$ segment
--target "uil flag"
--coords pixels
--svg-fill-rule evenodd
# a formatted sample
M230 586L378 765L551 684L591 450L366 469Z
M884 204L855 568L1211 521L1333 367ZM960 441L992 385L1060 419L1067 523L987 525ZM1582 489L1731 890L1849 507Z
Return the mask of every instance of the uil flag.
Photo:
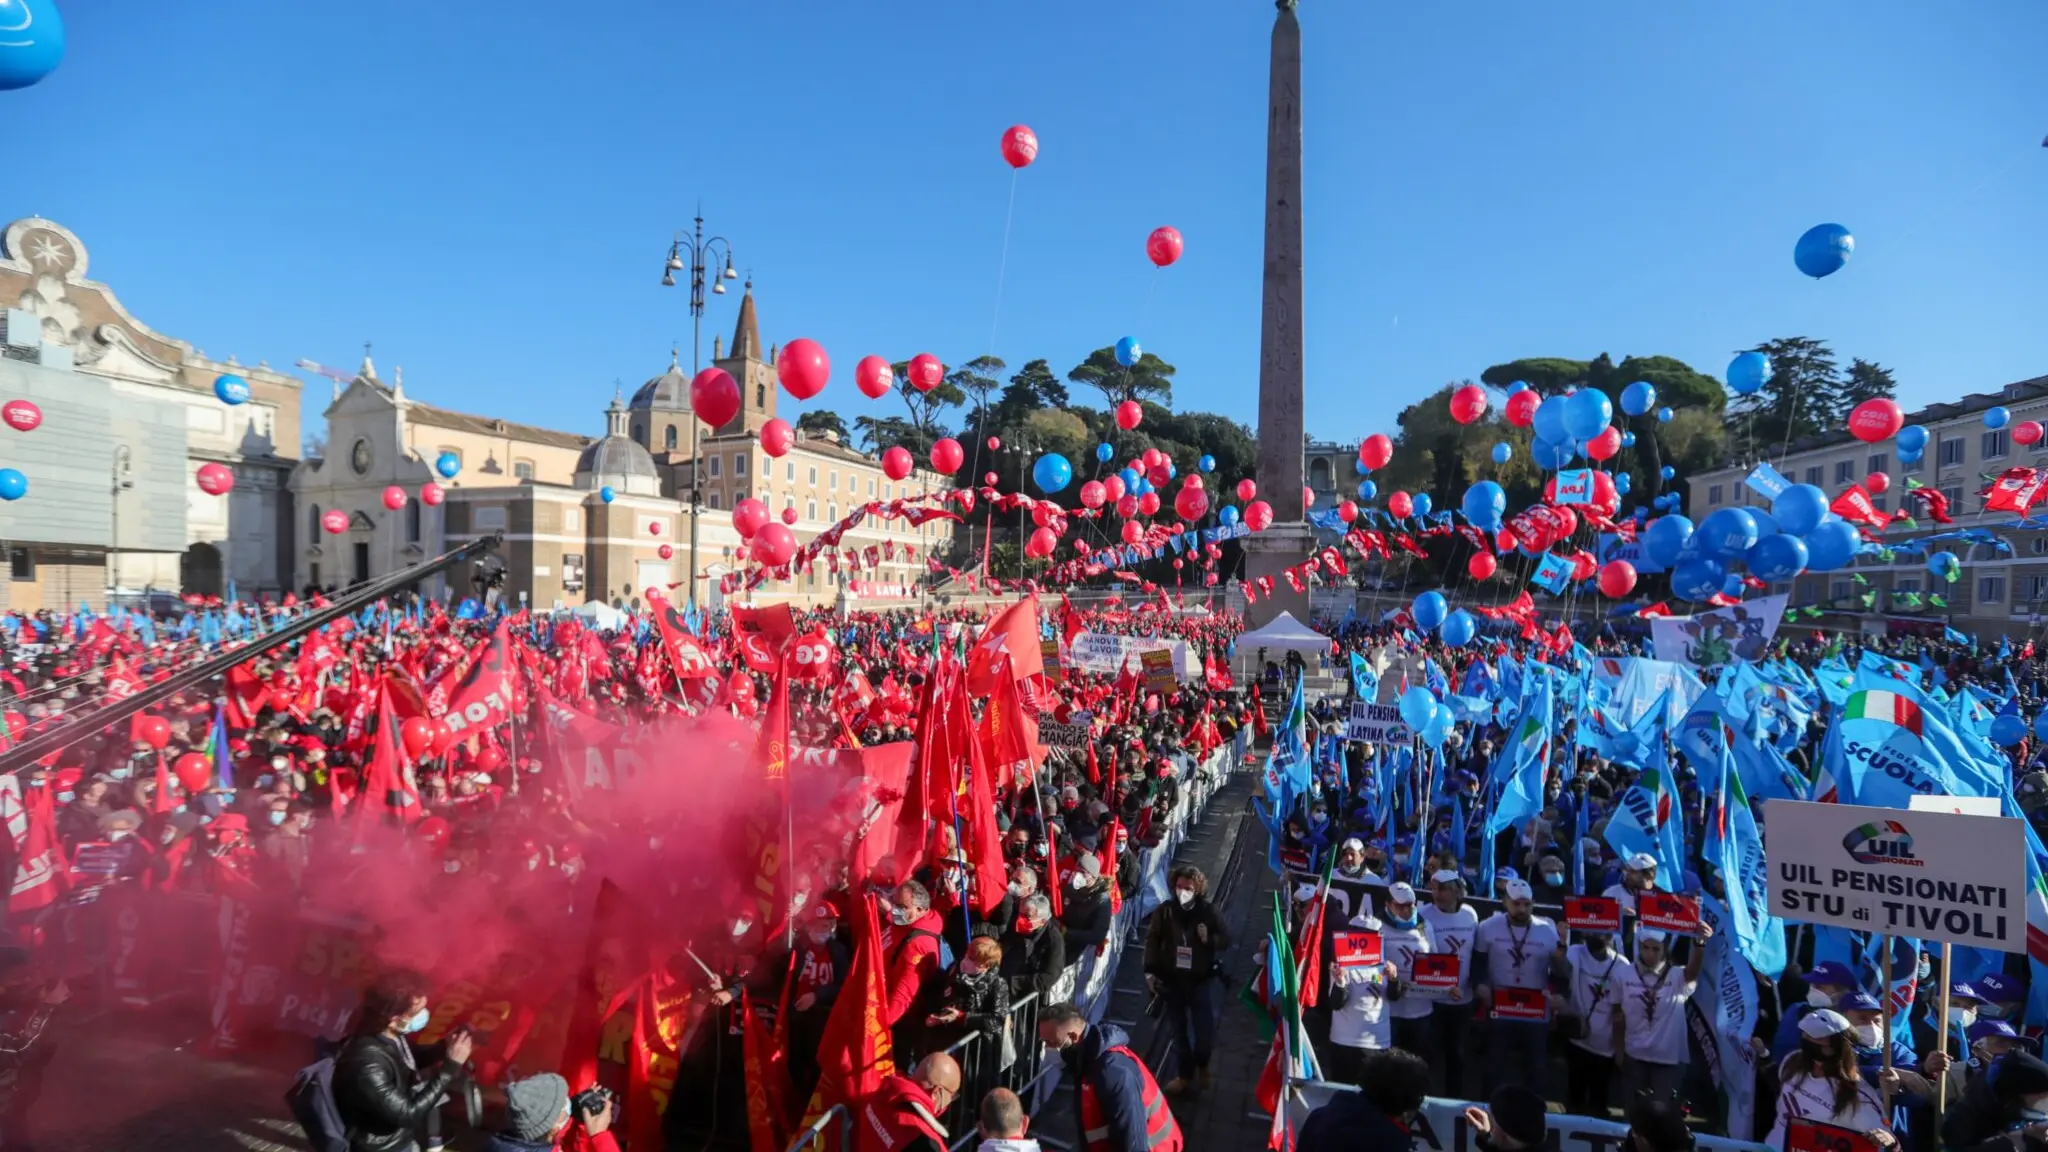
M1916 736L1924 735L1924 723L1921 709L1913 700L1894 692L1874 690L1853 693L1845 705L1844 720L1865 719L1883 721L1909 730Z
M1645 852L1657 862L1656 885L1674 892L1684 876L1685 851L1672 772L1663 741L1658 741L1639 780L1621 796L1604 835L1608 845L1624 858Z

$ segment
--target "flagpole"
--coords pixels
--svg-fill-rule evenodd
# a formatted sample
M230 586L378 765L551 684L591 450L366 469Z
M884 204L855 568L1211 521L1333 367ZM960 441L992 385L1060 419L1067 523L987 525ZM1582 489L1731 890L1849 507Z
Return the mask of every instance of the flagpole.
M1893 938L1887 934L1883 937L1882 970L1883 998L1883 1073L1880 1082L1884 1114L1890 1115L1892 1094L1889 1082L1893 1071L1892 1056L1892 1024ZM1941 1026L1945 1045L1947 1024L1948 978L1946 968L1943 973L1943 1017Z
M1940 1004L1939 1051L1945 1058L1948 1054L1949 1020L1952 980L1950 975L1952 944L1945 940L1942 945L1940 968ZM1935 1131L1940 1131L1946 1107L1948 1077L1946 1066L1940 1072L1935 1105ZM1887 1059L1889 1056L1889 1045L1887 1045ZM1886 959L1890 958L1888 948Z

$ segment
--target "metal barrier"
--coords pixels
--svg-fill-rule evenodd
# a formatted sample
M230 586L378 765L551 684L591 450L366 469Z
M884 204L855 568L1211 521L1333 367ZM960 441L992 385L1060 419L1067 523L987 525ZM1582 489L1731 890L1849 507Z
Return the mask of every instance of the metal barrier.
M830 1125L836 1124L839 1130L838 1152L852 1152L852 1116L848 1107L842 1104L833 1106L796 1134L785 1152L804 1152L825 1147L822 1138Z
M1610 1152L1619 1147L1627 1147L1629 1125L1609 1119L1550 1112L1545 1118L1548 1136L1544 1147L1555 1152ZM1413 1126L1417 1148L1425 1152L1456 1152L1474 1147L1474 1135L1463 1113L1476 1102L1426 1097L1422 1109L1424 1123ZM1309 1113L1329 1102L1337 1093L1360 1091L1355 1085L1299 1079L1289 1075L1285 1083L1286 1126L1297 1133ZM1700 1152L1770 1152L1763 1145L1721 1136L1696 1134L1695 1145Z

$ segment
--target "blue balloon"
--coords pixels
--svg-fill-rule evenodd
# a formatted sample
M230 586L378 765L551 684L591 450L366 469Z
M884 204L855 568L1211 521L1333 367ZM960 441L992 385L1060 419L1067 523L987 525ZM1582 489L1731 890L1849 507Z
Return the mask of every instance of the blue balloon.
M1902 452L1918 453L1923 452L1929 438L1929 433L1923 426L1907 425L1901 429L1895 438L1896 444Z
M1682 561L1673 569L1670 580L1673 593L1686 600L1703 601L1722 591L1727 572L1721 561L1710 556L1695 556Z
M1134 337L1126 336L1119 339L1115 345L1114 352L1117 362L1124 367L1130 367L1136 364L1142 356L1142 350L1139 343Z
M1166 464L1166 469L1169 480L1177 478L1178 476L1177 466L1169 459Z
M1451 612L1446 618L1440 630L1440 637L1446 643L1455 647L1461 647L1470 643L1477 634L1476 619L1466 610L1461 608Z
M1119 471L1118 476L1126 492L1136 495L1138 486L1142 480L1133 468L1127 467Z
M1730 573L1723 578L1721 591L1723 595L1733 599L1741 599L1745 586L1742 575L1736 573Z
M1222 524L1228 526L1233 526L1241 520L1241 514L1236 506L1226 505L1219 512L1219 519Z
M1520 380L1515 380L1508 385L1506 391L1507 395L1511 396L1527 390L1531 387L1524 381Z
M1902 450L1899 455L1901 463L1909 466L1917 464L1923 457L1923 451L1906 451Z
M1048 494L1057 493L1069 485L1073 474L1070 462L1060 453L1049 453L1038 458L1033 467L1033 480L1041 491Z
M1437 715L1439 704L1426 688L1418 686L1407 689L1399 699L1398 710L1403 720L1412 728L1419 732L1428 727Z
M1661 480L1667 482L1675 478L1675 467L1668 465L1661 467L1659 475Z
M26 88L43 79L62 62L66 41L63 21L51 0L0 0L0 32L7 34L0 41L0 91Z
M1778 521L1774 515L1761 509L1751 507L1747 509L1750 515L1757 525L1759 541L1770 536L1779 534L1782 530Z
M1425 631L1434 631L1444 620L1447 609L1445 598L1440 592L1432 590L1419 594L1411 604L1411 613L1417 625Z
M21 499L28 492L28 482L24 473L12 468L0 468L0 500L11 502Z
M1986 428L1995 430L2004 428L2010 421L2010 413L2008 409L2002 406L1996 406L1985 411L1982 417L1983 423Z
M613 487L607 485L600 488L599 494L603 502L607 504L612 503L615 499L616 493Z
M1784 489L1772 502L1772 509L1782 532L1803 537L1819 525L1829 514L1829 499L1823 490L1813 485L1797 484Z
M1762 352L1753 350L1738 354L1730 363L1727 370L1727 382L1730 389L1741 395L1751 395L1760 391L1772 374L1772 366L1768 356Z
M1492 461L1497 465L1502 465L1508 463L1512 457L1513 453L1512 446L1505 442L1497 442L1493 447L1491 453Z
M1734 507L1718 509L1710 514L1698 525L1699 545L1707 555L1723 559L1735 559L1748 551L1757 541L1759 535L1757 523L1746 508Z
M1679 554L1694 533L1694 526L1688 518L1680 515L1667 515L1652 521L1646 526L1641 536L1647 556L1660 566L1668 567L1675 562Z
M1419 518L1429 515L1433 508L1433 498L1427 493L1417 493L1412 498L1412 514Z
M224 403L233 406L238 406L250 400L250 390L246 379L234 374L223 374L218 376L214 384L214 390L217 398Z
M1928 571L1935 576L1947 578L1952 574L1960 571L1960 561L1954 553L1947 551L1940 551L1929 556L1926 565Z
M1656 419L1661 423L1669 423L1673 418L1674 413L1672 409L1668 407L1660 407L1656 413Z
M1861 546L1861 538L1855 526L1838 517L1830 517L1805 536L1808 552L1807 570L1815 572L1830 572L1844 567L1853 561Z
M445 479L452 479L459 474L462 466L460 456L452 451L440 453L435 464L436 471Z
M1747 560L1751 573L1760 579L1768 581L1788 580L1807 567L1808 551L1806 544L1797 536L1786 533L1764 536L1747 554Z
M1563 396L1553 396L1541 400L1533 416L1532 423L1536 439L1554 444L1563 442L1571 438L1566 429L1565 417L1567 402Z
M1098 444L1095 453L1098 462L1106 463L1113 459L1115 453L1112 445L1106 441Z
M1440 706L1420 734L1425 743L1431 747L1440 751L1455 727L1456 719L1449 708Z
M2048 741L2048 708L2037 714L2034 722L2035 734L2045 741Z
M1377 494L1377 483L1368 479L1361 482L1358 488L1358 494L1360 499L1369 501L1375 499Z
M1854 240L1848 229L1840 224L1826 223L1809 228L1796 242L1794 253L1795 266L1804 274L1816 278L1823 278L1841 269L1848 261L1854 250Z
M1633 448L1637 442L1637 438L1635 433L1631 431L1623 431L1621 438L1621 445L1624 449Z
M1353 463L1355 475L1360 476L1364 476L1368 475L1370 471L1361 460L1354 458L1352 462Z
M1214 471L1216 466L1216 461L1212 454L1202 454L1198 460L1198 468L1201 473L1210 473Z
M1615 475L1613 480L1617 493L1621 495L1628 495L1632 488L1632 475L1627 472L1620 472Z
M1506 493L1497 482L1485 480L1473 484L1462 497L1461 510L1470 523L1487 531L1498 531L1507 506Z
M1149 479L1144 477L1140 477L1137 482L1135 489L1132 490L1135 495L1142 496L1156 491Z
M1989 727L1989 736L1994 742L2002 747L2011 747L2020 743L2028 734L2028 725L2023 718L2015 714L2001 714L1994 717Z
M1538 467L1548 470L1555 470L1569 466L1577 454L1575 449L1569 444L1548 442L1539 438L1531 445L1531 456Z
M1647 381L1639 381L1628 384L1620 394L1621 408L1627 415L1639 417L1648 414L1656 404L1657 393L1654 385Z
M1611 424L1614 406L1605 393L1595 388L1585 388L1568 397L1564 411L1564 425L1571 440L1578 442L1589 441L1598 436Z

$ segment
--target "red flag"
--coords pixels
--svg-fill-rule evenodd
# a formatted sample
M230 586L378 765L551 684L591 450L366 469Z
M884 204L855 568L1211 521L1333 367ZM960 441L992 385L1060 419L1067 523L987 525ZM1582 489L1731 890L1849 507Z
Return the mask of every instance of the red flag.
M507 625L501 620L489 639L481 656L470 668L462 681L449 696L449 704L443 719L447 731L435 741L430 754L437 756L484 730L509 721L513 716L515 664L510 654Z
M757 754L766 782L786 789L787 783L790 742L789 678L786 664L778 663L772 685L772 698L768 703L758 737Z
M802 1121L807 1125L834 1105L850 1103L875 1092L885 1078L895 1073L891 1033L884 1016L887 999L879 928L873 899L857 894L849 911L854 939L853 955L847 978L827 1020L818 1048L820 1077Z
M960 848L971 867L973 906L977 915L986 916L999 904L1006 893L1007 871L1003 855L1000 830L997 825L998 808L979 739L965 740L968 751L965 842ZM965 697L956 695L956 723L971 723ZM993 716L998 710L992 705L988 713Z
M0 816L13 843L15 864L8 905L9 913L16 915L37 911L57 902L68 888L66 866L54 824L54 803L48 786L24 796L18 775L0 776Z
M653 968L640 926L646 922L628 898L609 879L602 882L594 905L590 935L576 984L560 1073L568 1081L572 1094L597 1083L604 1025Z
M1859 486L1852 486L1839 495L1830 506L1832 511L1849 522L1868 526L1881 531L1889 525L1889 516L1876 510L1867 491Z
M1006 665L1013 679L1023 679L1044 673L1036 597L1028 597L1007 607L989 622L968 657L967 688L976 693L985 693L993 689L995 678Z
M388 691L380 680L377 692L377 727L370 762L364 773L363 785L353 815L357 833L388 814L408 825L426 816L422 801L400 744L399 725L391 705Z
M785 1103L789 1090L787 1073L780 1061L773 1058L773 1046L764 1035L753 1008L752 1000L743 993L741 1001L743 1058L748 1129L752 1152L782 1152L786 1145Z
M1984 507L1986 511L2000 510L2013 512L2024 519L2028 516L2030 508L2041 499L2048 484L2048 474L2041 470L2022 466L2016 466L2005 470L1984 493Z
M651 603L662 643L674 675L680 681L717 675L716 663L712 656L689 630L687 624L672 602L664 597L650 597Z
M267 705L276 706L269 689L244 663L230 668L224 677L224 700L227 721L231 727L245 729L252 727L261 709Z

